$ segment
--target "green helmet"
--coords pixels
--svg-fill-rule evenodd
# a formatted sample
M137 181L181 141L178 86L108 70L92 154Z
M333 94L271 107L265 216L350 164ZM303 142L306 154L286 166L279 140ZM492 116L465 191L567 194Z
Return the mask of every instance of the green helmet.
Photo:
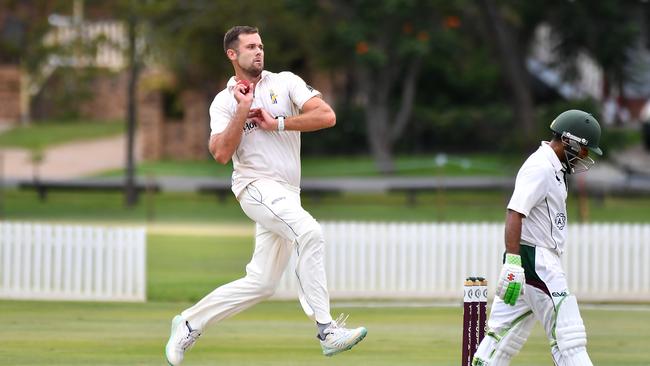
M602 151L599 146L599 142L601 134L601 129L597 120L589 113L579 110L567 110L556 117L550 125L550 129L561 136L569 138L579 143L598 155L602 155Z

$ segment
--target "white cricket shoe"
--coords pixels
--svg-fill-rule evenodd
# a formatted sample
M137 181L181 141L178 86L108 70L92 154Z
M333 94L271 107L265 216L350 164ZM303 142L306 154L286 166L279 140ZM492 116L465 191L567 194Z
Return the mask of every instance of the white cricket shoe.
M344 327L348 316L341 315L335 320L333 320L329 327L324 330L325 339L320 341L323 352L323 355L330 357L344 351L349 350L363 339L367 334L367 329L364 327L360 327L352 329L348 329Z
M177 366L181 364L184 358L184 353L192 347L201 334L199 330L192 329L187 321L180 316L182 315L176 315L172 321L170 337L165 347L166 359L170 366Z

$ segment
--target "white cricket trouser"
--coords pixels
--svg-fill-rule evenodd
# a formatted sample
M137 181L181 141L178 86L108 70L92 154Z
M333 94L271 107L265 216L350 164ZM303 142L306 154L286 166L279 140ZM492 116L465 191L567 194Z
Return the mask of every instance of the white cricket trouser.
M220 321L244 310L273 295L293 251L297 254L296 274L300 288L301 302L306 313L320 323L326 324L332 321L331 317L324 262L324 241L320 225L301 205L299 193L293 192L277 182L265 179L261 179L249 184L239 196L239 202L245 214L256 222L255 248L251 260L246 267L246 276L217 288L193 306L180 313L195 329L203 329L211 323Z
M513 306L506 304L498 296L494 297L488 322L488 333L477 349L475 357L485 360L491 360L488 365L507 365L512 357L520 350L530 333L536 320L540 321L551 344L551 354L556 365L570 364L565 358L558 346L555 332L558 316L556 310L564 299L570 295L565 272L562 268L561 259L553 249L537 247L533 248L521 245L522 264L526 272L526 281L524 293ZM582 321L577 306L565 306L566 310L563 314L581 325ZM585 348L580 348L580 352L586 352Z

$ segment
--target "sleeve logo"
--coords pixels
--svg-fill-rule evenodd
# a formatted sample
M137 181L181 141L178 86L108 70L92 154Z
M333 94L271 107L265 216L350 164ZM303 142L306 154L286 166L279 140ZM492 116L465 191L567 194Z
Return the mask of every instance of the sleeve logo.
M567 222L566 215L563 213L557 213L554 221L556 226L559 230L563 230L566 225L566 220Z

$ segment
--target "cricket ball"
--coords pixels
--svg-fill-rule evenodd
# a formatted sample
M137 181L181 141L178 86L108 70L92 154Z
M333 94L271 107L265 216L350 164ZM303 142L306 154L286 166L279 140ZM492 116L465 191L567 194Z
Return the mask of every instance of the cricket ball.
M249 81L245 79L239 79L238 84L243 85L244 87L244 94L248 93L250 89L250 85L251 85L250 81Z

